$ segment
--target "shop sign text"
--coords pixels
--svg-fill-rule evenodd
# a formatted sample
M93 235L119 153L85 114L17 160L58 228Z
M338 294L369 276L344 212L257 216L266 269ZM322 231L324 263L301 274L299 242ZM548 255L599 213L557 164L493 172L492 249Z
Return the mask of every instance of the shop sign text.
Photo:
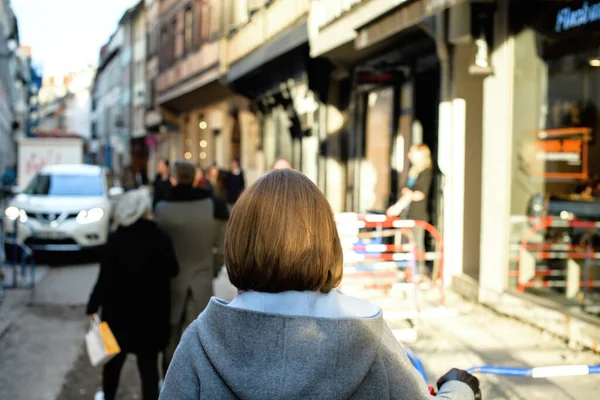
M578 9L573 10L569 7L565 7L558 12L556 17L555 30L557 32L565 31L586 25L593 22L600 21L600 2L590 5L588 1L585 1L582 6Z

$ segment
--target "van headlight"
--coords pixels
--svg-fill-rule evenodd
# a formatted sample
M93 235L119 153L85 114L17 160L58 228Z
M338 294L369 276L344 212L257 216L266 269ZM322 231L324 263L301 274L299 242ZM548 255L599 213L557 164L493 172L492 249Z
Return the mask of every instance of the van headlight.
M96 222L101 220L104 216L104 210L101 208L91 208L93 209L85 210L81 211L76 218L76 222L80 224L87 224Z
M5 213L6 216L9 220L14 221L18 219L23 223L27 222L28 218L28 216L25 210L12 206L10 206L6 208Z

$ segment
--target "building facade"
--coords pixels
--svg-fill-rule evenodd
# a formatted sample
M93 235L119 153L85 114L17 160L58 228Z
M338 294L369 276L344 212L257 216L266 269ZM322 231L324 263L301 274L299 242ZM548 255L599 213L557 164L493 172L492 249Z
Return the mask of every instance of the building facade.
M204 167L214 162L221 168L227 168L231 159L238 158L250 183L271 166L276 157L285 157L318 182L319 133L319 99L314 85L324 87L323 96L327 95L327 88L317 76L320 61L309 58L308 35L308 19L310 0L247 1L209 0L203 1L167 1L160 4L159 74L155 80L156 102L166 120L177 121L178 133L171 133L166 129L158 138L160 148L162 143L168 143L169 153L161 150L161 157L184 158Z
M91 90L96 70L94 66L89 66L77 72L59 76L44 77L37 99L39 106L39 123L33 134L37 130L47 131L52 130L59 130L74 134L86 140L91 140Z
M256 1L248 3L236 13L245 17L234 22L240 25L230 37L226 57L228 68L226 80L231 88L251 101L251 110L255 127L248 130L246 150L249 164L254 165L262 172L269 169L277 157L283 157L290 161L293 167L302 171L325 190L325 172L319 144L323 131L324 104L328 95L328 76L332 67L329 62L320 58L311 58L309 52L308 24L310 0L280 0L272 2ZM251 148L256 148L255 154L251 153Z
M123 164L122 162L126 150L122 136L122 129L124 125L123 108L121 104L122 92L122 75L121 64L119 56L123 45L123 32L120 27L113 35L108 42L100 51L98 67L92 89L92 119L91 128L94 141L91 147L95 155L95 162L108 167L118 172Z
M0 2L0 177L3 177L6 171L16 171L17 155L15 132L15 128L18 128L15 123L14 107L16 94L16 89L14 84L16 80L17 64L17 58L16 54L19 44L19 37L17 20L13 12L9 1L4 0Z
M95 161L112 169L115 174L121 174L126 166L145 170L147 156L144 143L145 132L144 115L146 91L143 83L146 76L145 65L146 53L145 14L144 3L141 1L125 12L118 25L117 29L106 44L100 50L98 67L92 89L92 118L91 129L94 140L91 149L96 154Z
M239 96L235 96L221 80L227 70L226 62L223 58L228 42L225 31L233 2L217 0L205 1L172 1L160 2L159 13L160 19L159 54L159 74L155 81L156 103L161 109L166 120L177 127L177 133L167 130L161 139L167 143L170 158L186 159L202 167L206 167L214 161L221 167L226 167L232 157L240 157L239 145L240 117L248 107L246 100Z
M147 55L147 20L145 4L142 0L132 9L131 16L132 48L131 75L131 85L132 91L131 108L131 141L130 145L131 157L131 164L134 170L140 173L145 179L147 174L149 153L147 143L147 131L145 121L148 99L148 94L146 93L148 89L146 69Z

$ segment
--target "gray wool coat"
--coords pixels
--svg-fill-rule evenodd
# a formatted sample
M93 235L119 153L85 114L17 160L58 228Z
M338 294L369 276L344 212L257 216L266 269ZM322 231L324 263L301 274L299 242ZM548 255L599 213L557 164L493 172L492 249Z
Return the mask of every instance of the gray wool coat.
M223 245L227 221L229 215L225 201L219 198L213 197L211 192L186 185L180 185L173 188L167 200L158 203L155 212L155 218L159 226L170 236L180 268L180 274L171 281L171 309L170 318L171 326L187 326L187 322L193 321L205 308L213 294L212 282L223 264Z

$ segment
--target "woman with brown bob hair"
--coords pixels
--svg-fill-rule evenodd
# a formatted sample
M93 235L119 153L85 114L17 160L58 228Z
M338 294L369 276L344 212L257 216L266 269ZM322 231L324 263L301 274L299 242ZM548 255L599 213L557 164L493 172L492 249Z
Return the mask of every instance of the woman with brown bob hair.
M232 210L225 242L225 260L230 279L241 294L230 303L213 297L207 307L185 332L169 368L160 399L407 399L415 400L432 398L427 387L384 321L381 310L372 303L344 295L335 288L340 284L343 272L342 250L332 211L325 197L311 181L299 172L283 168L265 175L243 193ZM437 397L447 399L474 399L474 391L478 390L477 380L463 371L453 370L438 382L440 393Z

